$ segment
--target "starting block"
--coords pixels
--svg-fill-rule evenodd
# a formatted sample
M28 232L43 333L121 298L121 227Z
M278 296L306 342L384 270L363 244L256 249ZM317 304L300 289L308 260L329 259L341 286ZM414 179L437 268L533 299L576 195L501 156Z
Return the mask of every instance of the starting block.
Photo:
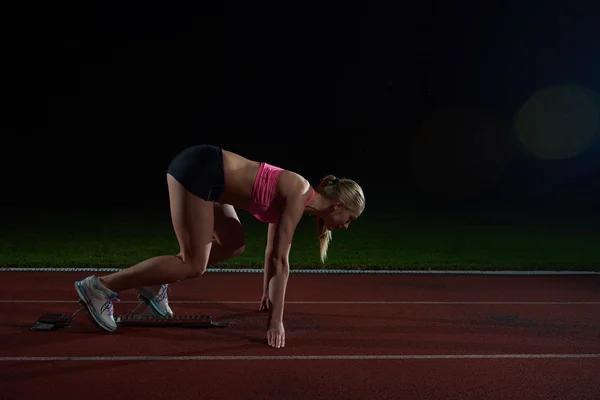
M231 323L224 321L219 322L212 320L211 315L189 315L175 316L171 318L163 318L157 317L150 312L142 313L138 312L139 308L146 304L141 302L129 313L113 316L118 327L136 326L139 327L181 327L197 329L206 328L221 328L229 326ZM79 308L72 314L42 314L30 329L34 331L54 331L70 327L74 321L77 314L82 310L91 322L96 326L98 325L89 314L86 307L81 300L78 302Z

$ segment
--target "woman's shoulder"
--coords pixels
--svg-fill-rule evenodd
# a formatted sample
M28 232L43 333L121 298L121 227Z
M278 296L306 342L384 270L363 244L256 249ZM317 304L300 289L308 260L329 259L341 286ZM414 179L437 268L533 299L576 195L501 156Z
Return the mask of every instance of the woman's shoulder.
M304 196L310 196L312 192L310 182L305 178L299 174L295 172L287 170L283 170L281 174L280 179L278 191L281 197L285 199L291 198L295 198L295 199L299 197L304 198Z

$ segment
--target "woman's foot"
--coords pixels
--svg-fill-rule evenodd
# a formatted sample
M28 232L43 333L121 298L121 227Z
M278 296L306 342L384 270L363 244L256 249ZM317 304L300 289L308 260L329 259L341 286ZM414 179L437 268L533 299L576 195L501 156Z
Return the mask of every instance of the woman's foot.
M101 328L107 331L112 332L116 330L117 326L113 314L113 306L112 302L121 300L116 293L104 287L96 276L89 276L83 280L75 282L74 286L77 293L88 310L90 315L95 323Z
M174 315L168 303L168 297L167 292L169 288L167 284L156 286L152 286L140 287L136 289L138 293L138 299L144 302L157 318L170 318Z

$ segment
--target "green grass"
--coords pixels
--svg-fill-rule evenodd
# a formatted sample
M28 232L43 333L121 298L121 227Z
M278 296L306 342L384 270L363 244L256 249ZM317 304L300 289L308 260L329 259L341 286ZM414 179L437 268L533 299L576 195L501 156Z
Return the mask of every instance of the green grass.
M397 215L371 214L367 212L346 231L334 231L327 265L319 265L313 219L306 217L298 227L290 258L291 268L402 269L420 270L435 269L460 270L600 270L600 235L591 221L577 224L553 220L517 218L513 215L484 215L416 214ZM83 212L69 214L33 215L25 219L4 217L0 233L0 266L43 267L126 267L154 256L179 252L167 211L161 214L139 213L131 214L106 212L101 216ZM246 234L247 246L244 254L218 267L263 267L266 226L255 221L244 212L239 212Z

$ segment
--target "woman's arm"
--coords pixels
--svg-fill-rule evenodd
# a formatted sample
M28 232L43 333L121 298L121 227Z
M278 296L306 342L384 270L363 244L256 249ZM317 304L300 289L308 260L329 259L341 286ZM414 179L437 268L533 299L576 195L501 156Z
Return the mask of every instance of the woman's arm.
M263 276L263 292L260 303L259 311L267 311L270 309L269 294L269 283L271 278L270 274L269 265L269 257L271 253L273 246L273 239L275 228L274 224L270 223L268 226L267 243L264 256L265 256Z
M304 204L301 195L294 198L288 199L284 205L282 214L278 222L272 226L273 236L272 247L265 260L266 264L265 277L268 287L269 308L268 329L268 342L271 347L283 347L285 344L285 334L283 324L283 317L285 296L289 272L289 254L295 229L303 214Z
M263 303L268 299L269 291L269 282L270 278L269 273L269 265L268 261L272 251L273 247L273 240L275 229L275 224L272 223L268 224L267 242L265 250L264 274L263 277ZM268 304L265 303L266 308L263 308L261 303L261 310L265 310L268 309Z

